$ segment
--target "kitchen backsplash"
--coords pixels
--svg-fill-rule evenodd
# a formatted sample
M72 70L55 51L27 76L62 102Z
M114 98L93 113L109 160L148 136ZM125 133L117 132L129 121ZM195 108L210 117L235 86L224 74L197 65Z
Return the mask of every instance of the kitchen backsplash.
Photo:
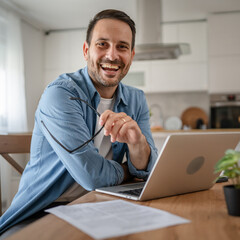
M209 117L209 107L210 109L209 100L209 94L206 92L183 92L179 93L176 92L172 93L148 93L147 92L146 97L150 111L153 115L157 115L157 118L161 118L158 123L165 125L164 124L169 117L177 117L181 119L182 114L187 108L192 107L196 107L201 108Z

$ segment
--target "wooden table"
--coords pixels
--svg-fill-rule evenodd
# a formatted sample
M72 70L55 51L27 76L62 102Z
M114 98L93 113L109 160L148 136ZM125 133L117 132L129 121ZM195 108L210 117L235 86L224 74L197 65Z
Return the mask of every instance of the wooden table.
M209 190L160 199L143 202L129 201L159 209L164 210L188 219L191 220L191 223L159 229L157 230L138 233L111 239L143 240L159 239L168 240L176 239L181 240L234 240L240 239L240 217L229 216L227 213L222 187L225 183L219 183ZM53 240L77 240L81 239L88 240L92 238L66 222L58 218L51 214L50 214L35 222L9 238L9 240L26 240L30 239ZM72 204L90 202L95 202L112 200L120 198L95 192L91 192L86 195L78 199L71 203Z

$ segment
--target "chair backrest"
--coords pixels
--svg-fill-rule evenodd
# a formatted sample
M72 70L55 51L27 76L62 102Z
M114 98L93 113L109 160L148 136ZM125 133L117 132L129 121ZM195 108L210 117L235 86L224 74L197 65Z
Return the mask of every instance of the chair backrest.
M28 133L24 134L12 134L0 135L0 154L5 153L29 153L30 151L30 146L32 134L31 133Z
M30 153L30 147L32 134L31 133L27 133L25 134L14 134L0 135L0 155L17 171L22 175L23 169L9 154L26 153ZM1 178L0 180L0 217L2 214L2 208L1 189Z

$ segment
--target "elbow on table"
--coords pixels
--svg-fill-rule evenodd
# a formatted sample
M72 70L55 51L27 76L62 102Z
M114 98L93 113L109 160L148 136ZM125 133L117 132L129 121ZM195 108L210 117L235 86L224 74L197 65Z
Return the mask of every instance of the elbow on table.
M91 179L91 180L84 182L86 183L81 184L79 184L88 191L93 191L97 188L102 187L102 183L101 185L99 180Z
M118 185L118 183L111 183L107 181L103 182L105 183L102 182L98 179L91 179L93 180L89 181L83 185L82 186L88 191L94 191L96 188L105 187L116 185Z

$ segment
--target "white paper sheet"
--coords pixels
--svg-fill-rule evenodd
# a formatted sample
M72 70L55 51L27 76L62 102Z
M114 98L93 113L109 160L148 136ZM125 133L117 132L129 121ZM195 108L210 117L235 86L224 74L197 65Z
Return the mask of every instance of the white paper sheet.
M65 206L60 206L46 210L46 211L55 215L71 224L92 237L96 239L102 239L120 236L138 232L147 231L179 224L189 223L190 221L181 217L168 213L168 212L149 207L136 204L121 200L112 200L114 201L109 201L93 203L87 203Z

